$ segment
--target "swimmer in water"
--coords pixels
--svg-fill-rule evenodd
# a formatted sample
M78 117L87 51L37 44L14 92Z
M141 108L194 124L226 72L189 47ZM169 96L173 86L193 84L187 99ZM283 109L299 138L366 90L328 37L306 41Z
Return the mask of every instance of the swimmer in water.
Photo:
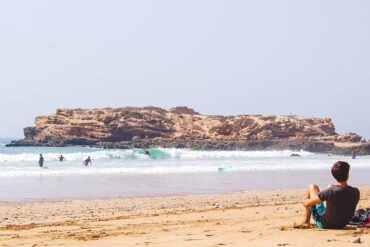
M86 166L88 166L90 163L92 166L92 162L90 156L88 156L88 158L82 163Z
M63 155L60 155L59 160L61 162L65 161L63 160L65 159Z
M44 159L44 158L41 153L39 159L38 165L39 163L39 167L43 167Z

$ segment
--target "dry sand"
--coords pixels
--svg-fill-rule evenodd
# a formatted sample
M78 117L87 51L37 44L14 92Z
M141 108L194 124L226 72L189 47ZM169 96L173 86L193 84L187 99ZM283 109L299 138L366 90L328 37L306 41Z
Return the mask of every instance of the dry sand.
M0 246L110 246L273 246L370 246L370 229L365 229L349 227L343 230L321 230L314 228L306 230L292 229L293 222L301 221L302 213L302 207L300 203L303 198L304 190L277 190L275 191L255 191L217 195L172 196L162 197L123 199L106 199L86 200L0 203ZM370 187L360 187L362 195L359 205L360 208L370 207ZM357 238L361 238L362 244L352 243Z

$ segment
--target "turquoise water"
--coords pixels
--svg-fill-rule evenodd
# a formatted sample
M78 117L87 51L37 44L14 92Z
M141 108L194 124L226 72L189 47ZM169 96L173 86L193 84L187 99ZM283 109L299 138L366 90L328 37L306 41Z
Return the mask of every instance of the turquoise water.
M146 155L143 149L129 149L125 150L115 149L105 149L85 147L4 147L10 140L0 140L0 177L45 176L60 176L112 174L141 174L196 173L229 172L267 171L302 170L321 170L330 168L333 163L338 160L348 160L350 157L332 156L311 153L303 151L295 152L301 157L289 157L294 152L289 150L281 151L204 151L185 149L154 148L148 150L151 155ZM366 156L350 162L354 168L370 168L370 158ZM44 169L38 168L38 159L41 152L45 158ZM88 167L82 166L83 162L89 155L92 160L92 165ZM59 161L60 154L66 158L64 162Z
M368 174L370 174L370 156L359 157L355 160L350 160L350 157L315 154L303 151L297 152L301 157L291 157L292 151L206 151L183 149L171 149L159 148L149 149L150 156L146 155L143 149L131 149L125 150L82 147L4 147L11 140L0 140L0 200L19 200L28 199L105 197L126 196L147 196L173 194L187 194L216 193L245 190L258 189L300 188L306 187L308 183L318 183L325 184L334 182L330 174L330 168L335 161L341 160L350 161L351 165L351 182L358 185L369 184ZM38 159L41 152L45 158L44 168L38 167ZM85 167L82 161L90 156L92 160L92 165ZM65 162L60 162L58 158L62 154L65 158Z

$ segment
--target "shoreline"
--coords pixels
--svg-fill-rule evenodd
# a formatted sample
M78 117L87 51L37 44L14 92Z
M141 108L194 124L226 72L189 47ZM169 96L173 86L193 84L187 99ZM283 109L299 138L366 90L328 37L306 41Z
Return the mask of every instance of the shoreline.
M171 195L200 195L229 193L249 191L278 190L302 188L313 182L325 186L329 183L334 183L333 179L329 171L319 170L294 170L290 171L259 171L243 172L237 171L205 173L154 174L147 174L125 175L120 174L112 175L43 176L31 177L11 177L7 178L3 177L0 180L0 201L33 201L39 199L67 199L96 198L127 198L164 196ZM353 168L350 183L356 186L363 185L370 185L368 181L368 175L369 169L357 169Z
M267 189L269 190L264 189L246 190L238 190L220 193L198 194L175 194L177 193L171 194L156 195L122 196L111 196L103 197L105 196L91 197L77 197L55 198L46 198L24 199L11 201L4 200L0 200L0 205L5 204L12 204L47 203L61 203L75 201L87 202L96 201L101 201L124 200L132 200L149 199L172 198L177 197L175 198L190 197L215 197L232 195L239 194L249 193L256 194L261 192L264 193L269 192L294 191L305 190L301 188L295 188L293 189ZM359 185L358 188L365 188L369 187L370 190L370 185Z
M283 190L270 190L252 191L206 195L186 195L143 197L81 200L80 199L51 201L0 203L0 246L56 246L60 245L69 246L210 246L243 246L248 245L257 246L348 246L359 236L365 245L370 243L370 229L351 227L341 230L321 230L314 228L307 230L297 230L292 227L294 222L300 221L303 213L302 207L300 203L304 196L305 189L285 189ZM359 186L361 193L359 208L370 207L370 186Z
M125 200L142 199L157 199L161 198L184 197L215 197L232 195L239 194L245 194L250 193L254 194L263 193L269 192L269 193L289 191L304 191L304 188L287 188L283 189L276 188L272 189L261 189L241 190L237 190L224 192L206 193L193 193L195 194L187 193L175 193L171 194L151 195L124 196L107 196L85 197L81 196L81 197L43 198L37 198L13 200L0 200L0 204L17 204L40 203L60 203L72 201L80 201L84 202L97 201ZM350 185L361 189L370 190L370 184L361 184L356 186ZM325 188L325 184L319 184L319 188Z
M254 194L270 192L271 193L277 192L292 191L303 191L306 189L300 188L292 188L280 189L277 188L273 189L263 189L241 190L237 190L225 192L205 193L196 193L192 194L186 193L160 194L162 195L148 195L126 196L107 196L85 197L72 197L50 198L28 198L13 200L0 200L0 205L5 204L17 204L40 203L60 203L74 201L88 202L93 201L100 201L123 200L128 200L151 199L167 198L178 197L202 197L200 196L209 197L215 197L232 195L250 193ZM362 184L354 186L360 189L370 190L370 184ZM319 184L319 188L325 188L325 184Z

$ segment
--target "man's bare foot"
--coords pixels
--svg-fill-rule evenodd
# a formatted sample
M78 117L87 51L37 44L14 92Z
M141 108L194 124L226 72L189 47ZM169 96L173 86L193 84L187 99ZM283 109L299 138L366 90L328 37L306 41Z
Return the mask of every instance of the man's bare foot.
M299 229L309 229L310 227L310 223L306 223L296 224L295 222L294 227L294 228Z

